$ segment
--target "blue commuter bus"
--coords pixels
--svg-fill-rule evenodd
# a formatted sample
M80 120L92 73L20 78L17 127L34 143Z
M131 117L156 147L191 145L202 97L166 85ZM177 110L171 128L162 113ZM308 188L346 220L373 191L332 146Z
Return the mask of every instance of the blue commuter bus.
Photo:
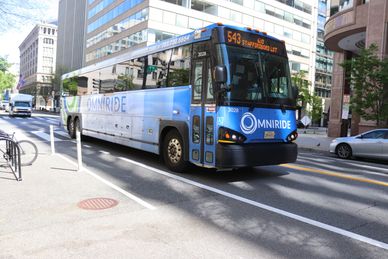
M61 118L70 136L74 138L77 129L82 134L161 155L168 168L178 172L184 171L189 163L204 167L222 169L260 166L294 162L297 157L297 145L293 142L297 137L295 113L297 91L292 87L285 43L258 30L224 25L219 22L187 34L171 38L143 48L138 49L67 74L62 76Z

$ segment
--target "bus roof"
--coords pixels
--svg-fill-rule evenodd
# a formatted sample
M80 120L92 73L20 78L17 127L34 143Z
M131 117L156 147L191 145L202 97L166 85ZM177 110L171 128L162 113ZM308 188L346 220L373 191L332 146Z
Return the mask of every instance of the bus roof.
M70 78L78 75L90 72L116 64L140 57L146 56L152 53L162 51L168 49L177 47L191 43L198 42L210 39L213 28L226 28L244 32L257 34L264 38L270 39L275 41L284 42L274 37L270 36L263 32L246 27L242 27L229 25L225 25L220 23L215 23L207 26L182 35L176 36L156 43L146 47L140 48L134 50L112 58L93 64L75 71L70 72L66 74L62 75L62 79Z

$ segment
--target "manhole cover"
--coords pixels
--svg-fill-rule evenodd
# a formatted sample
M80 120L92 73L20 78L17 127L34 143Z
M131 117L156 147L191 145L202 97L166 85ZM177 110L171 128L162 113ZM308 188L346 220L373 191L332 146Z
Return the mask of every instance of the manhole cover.
M111 208L117 205L118 203L118 201L113 199L107 198L92 198L90 199L84 200L78 203L77 206L82 209L89 210L101 210Z

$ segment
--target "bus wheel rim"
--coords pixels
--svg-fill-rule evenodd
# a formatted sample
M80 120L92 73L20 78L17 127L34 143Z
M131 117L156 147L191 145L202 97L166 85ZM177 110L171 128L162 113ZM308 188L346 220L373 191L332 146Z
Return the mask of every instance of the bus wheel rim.
M176 138L169 140L168 149L168 156L171 162L176 164L177 163L179 162L182 156L182 149L181 144L178 139L174 139Z

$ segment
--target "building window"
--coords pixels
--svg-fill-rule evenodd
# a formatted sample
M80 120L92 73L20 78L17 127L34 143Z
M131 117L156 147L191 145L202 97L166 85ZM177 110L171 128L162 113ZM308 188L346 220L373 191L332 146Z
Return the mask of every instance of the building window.
M104 57L120 51L147 41L147 30L144 30L137 32L125 38L98 49L95 50L91 52L86 55L86 62L88 62L92 60ZM117 46L121 46L120 47L119 49L114 48Z
M146 8L136 13L105 30L87 40L86 45L87 48L96 44L115 35L124 31L132 27L141 22L148 20L149 15L149 11L148 8ZM150 8L150 15L152 15L152 17L156 18L161 22L163 18L163 14L161 10L153 8Z
M183 15L177 15L176 20L176 25L180 27L187 28L188 26L188 17Z
M169 12L165 11L163 13L163 23L173 25L175 25L176 19L176 14L174 13Z
M142 0L126 0L119 5L108 12L102 16L92 23L88 25L87 32L89 33L93 31L107 23L120 15L133 8L142 2L144 1Z
M218 6L213 4L202 1L196 0L192 0L191 5L191 9L203 12L214 15L218 16Z

